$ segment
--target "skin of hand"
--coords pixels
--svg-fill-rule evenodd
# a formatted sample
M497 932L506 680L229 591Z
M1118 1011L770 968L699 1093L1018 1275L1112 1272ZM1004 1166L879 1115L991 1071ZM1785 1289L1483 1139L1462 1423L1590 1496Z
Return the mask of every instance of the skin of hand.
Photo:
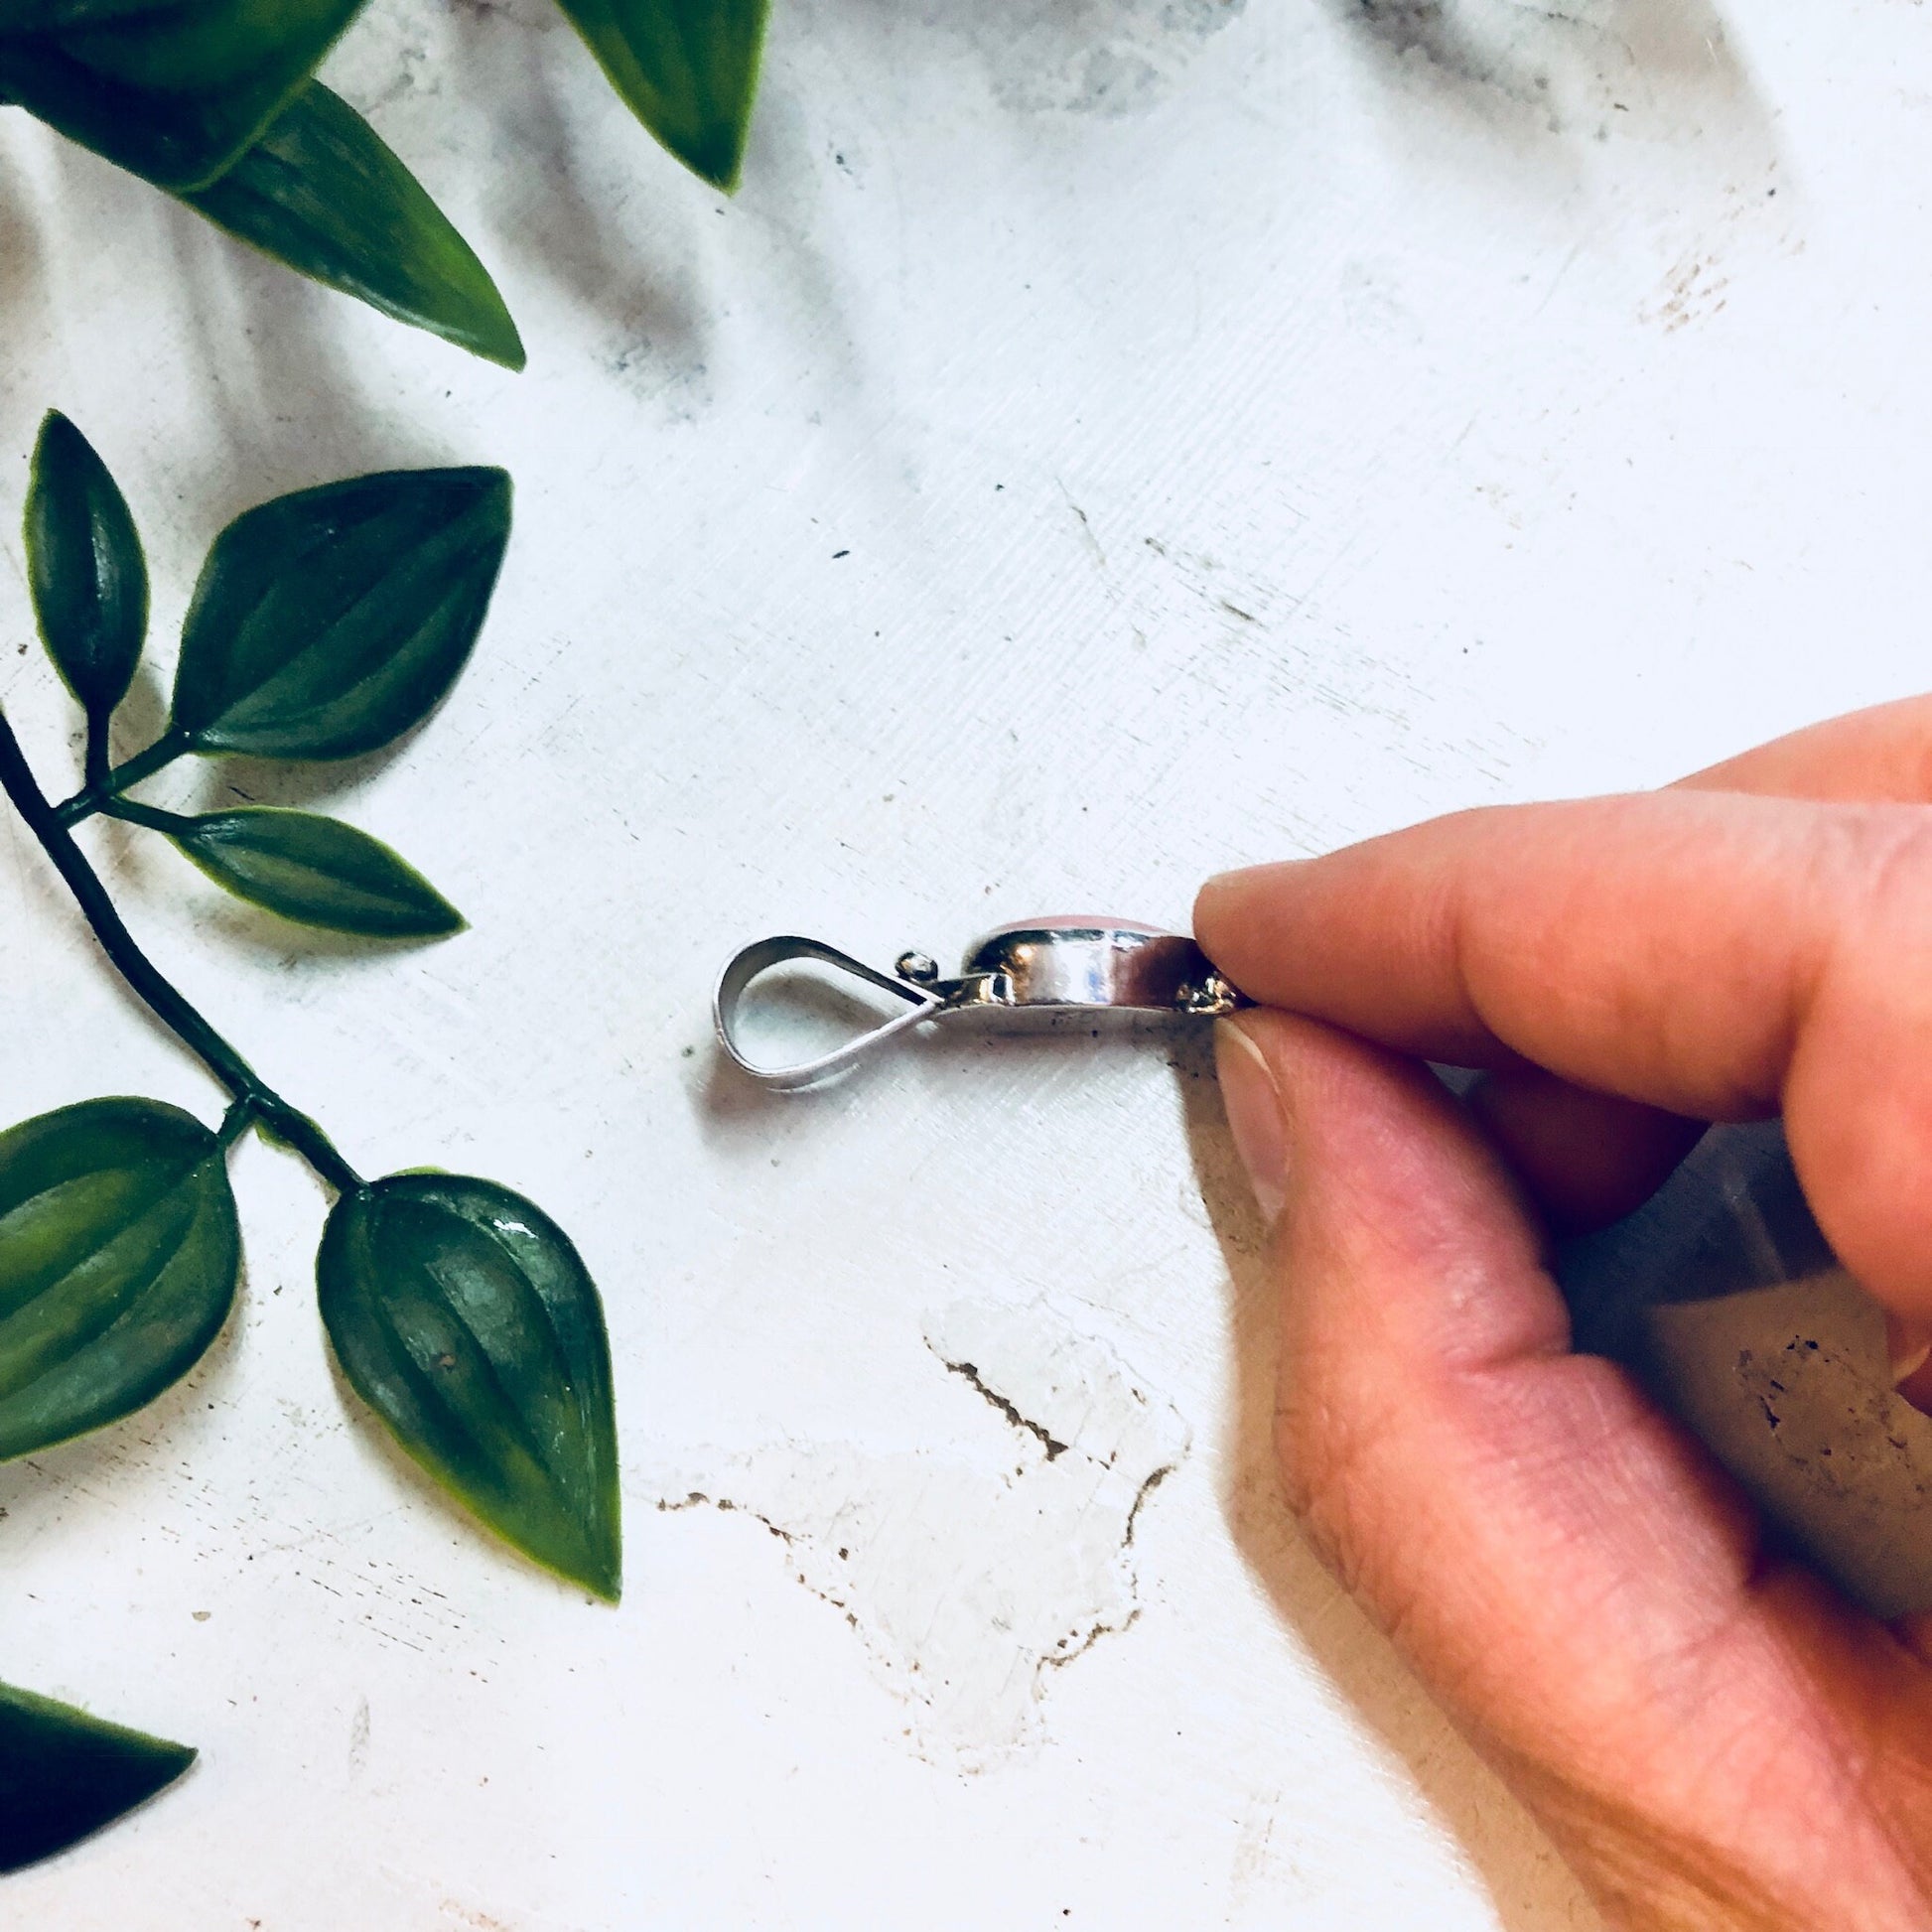
M1819 725L1651 794L1466 812L1321 857L1224 875L1201 891L1195 932L1212 960L1263 1007L1219 1024L1218 1058L1231 1129L1270 1226L1283 1337L1277 1440L1290 1495L1317 1549L1549 1833L1612 1926L1652 1932L1895 1932L1932 1927L1932 1616L1886 1625L1858 1612L1804 1565L1766 1549L1753 1510L1710 1456L1612 1362L1570 1353L1567 1311L1545 1264L1550 1233L1613 1219L1650 1193L1709 1122L1784 1114L1793 1160L1818 1219L1842 1258L1893 1316L1894 1360L1919 1352L1932 1317L1932 702L1918 698ZM1422 1061L1489 1069L1467 1101L1455 1100Z

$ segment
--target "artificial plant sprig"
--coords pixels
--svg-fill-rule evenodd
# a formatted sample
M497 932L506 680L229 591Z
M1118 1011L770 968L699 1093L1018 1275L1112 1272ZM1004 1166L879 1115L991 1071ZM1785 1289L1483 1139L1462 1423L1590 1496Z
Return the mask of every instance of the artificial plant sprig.
M239 1278L240 1242L226 1155L250 1128L299 1155L335 1194L317 1256L319 1310L344 1376L410 1456L504 1539L559 1574L615 1601L621 1563L610 1351L598 1293L568 1237L537 1206L496 1182L419 1171L364 1181L317 1121L272 1088L137 945L69 826L96 812L162 831L219 882L277 910L353 931L440 931L427 907L455 916L422 878L367 835L315 814L256 809L189 817L136 803L126 789L183 754L341 758L387 743L430 712L458 675L481 628L508 533L508 480L494 470L389 473L296 493L246 512L216 539L189 609L169 724L153 747L114 768L106 736L143 644L147 580L132 516L100 461L70 423L50 416L38 445L26 523L30 585L45 643L87 719L86 784L62 807L50 802L0 711L0 790L43 850L116 971L223 1088L228 1104L216 1127L153 1099L82 1100L0 1133L0 1459L27 1454L121 1418L152 1400L194 1366L227 1320ZM130 1792L181 1753L0 1686L0 1796L18 1735L57 1740L64 1764L103 1751ZM0 1870L57 1848L12 1822L0 1804ZM69 1814L88 1830L114 1811L78 1803Z
M294 493L242 514L214 541L187 617L169 723L152 744L119 766L109 765L109 722L134 673L146 618L146 570L131 513L99 459L68 419L51 412L37 442L25 522L29 576L43 640L86 718L85 785L58 809L63 825L101 813L163 833L210 877L236 895L298 921L365 935L432 938L461 928L462 916L424 878L378 840L319 814L258 807L188 817L130 799L130 788L189 753L329 760L378 749L424 718L458 675L481 626L508 535L509 480L492 469L386 473Z
M161 188L232 233L304 274L515 370L525 361L518 333L487 271L420 185L359 115L313 78L318 65L366 0L0 0L0 97ZM768 0L559 0L622 99L668 150L702 178L730 193L740 177Z

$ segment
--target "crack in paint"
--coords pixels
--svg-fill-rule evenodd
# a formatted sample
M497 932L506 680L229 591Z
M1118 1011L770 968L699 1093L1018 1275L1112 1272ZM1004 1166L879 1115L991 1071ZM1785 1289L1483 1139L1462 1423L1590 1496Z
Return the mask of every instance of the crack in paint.
M1076 1646L1070 1649L1063 1648L1039 1658L1041 1669L1061 1669L1088 1653L1106 1634L1123 1634L1139 1622L1144 1608L1137 1601L1119 1624L1098 1621L1090 1628Z
M711 1507L723 1513L743 1513L758 1521L774 1537L788 1544L794 1541L793 1533L757 1509L728 1497L715 1497L693 1489L682 1500L659 1498L654 1506L661 1513L671 1513L699 1507Z
M1129 1510L1122 1542L1123 1549L1131 1548L1134 1544L1139 1514L1150 1493L1177 1469L1177 1462L1170 1462L1155 1469L1144 1479Z
M1145 1606L1136 1538L1146 1500L1183 1461L1190 1441L1186 1423L1103 1342L1043 1301L1017 1304L970 1297L926 1315L922 1332L936 1364L969 1383L1006 1424L1041 1446L1017 1459L1006 1432L928 1422L938 1439L891 1449L855 1443L774 1441L659 1471L654 1501L661 1514L703 1508L751 1517L785 1545L787 1578L844 1615L880 1681L915 1718L902 1732L926 1760L979 1771L1041 1735L1049 1688L1060 1669L1139 1621Z
M1050 1462L1066 1451L1070 1445L1057 1439L1043 1426L1026 1417L1011 1400L988 1385L974 1362L942 1359L943 1366L950 1372L963 1378L992 1406L1016 1428L1035 1437L1044 1448L1046 1459Z

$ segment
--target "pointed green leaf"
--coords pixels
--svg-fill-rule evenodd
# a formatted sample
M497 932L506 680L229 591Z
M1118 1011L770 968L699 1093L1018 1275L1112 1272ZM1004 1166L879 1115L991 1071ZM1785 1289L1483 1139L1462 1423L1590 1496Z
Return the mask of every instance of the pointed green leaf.
M34 1118L0 1135L0 1460L24 1455L124 1417L148 1403L185 1374L212 1342L231 1308L238 1275L239 1235L222 1150L215 1136L189 1114L151 1099L113 1098L83 1102Z
M318 65L364 0L198 0L168 9L124 18L100 18L62 32L0 38L0 91L58 130L165 189L197 189L217 177L249 147Z
M465 663L484 617L509 533L511 483L499 469L382 473L280 497L243 514L215 539L187 618L174 695L173 722L193 751L301 759L339 759L375 750L421 720L445 694Z
M387 845L346 824L326 816L276 808L253 807L201 816L169 836L203 872L233 894L294 921L337 931L382 937L441 937L462 929L464 918L430 884Z
M261 138L218 181L181 197L208 219L309 277L362 300L388 316L423 329L513 370L524 367L524 349L501 296L474 252L403 164L352 108L313 80L286 107Z
M82 29L137 15L174 11L183 0L0 0L0 36L41 35Z
M24 531L31 594L42 638L58 670L91 722L105 721L125 694L142 650L148 616L148 581L142 549L128 506L104 464L78 430L62 414L51 410L43 421L32 462Z
M328 1217L317 1266L322 1314L344 1373L413 1458L510 1543L548 1567L615 1602L621 1580L619 1485L609 1346L598 1293L569 1239L539 1208L506 1188L482 1179L422 1173L391 1175L342 1197Z
M0 1683L0 1872L13 1872L70 1847L150 1799L182 1775L196 1759L195 1750L97 1720L72 1707Z
M702 179L728 191L737 186L756 88L768 0L560 0L560 5L586 41L621 96L663 145Z

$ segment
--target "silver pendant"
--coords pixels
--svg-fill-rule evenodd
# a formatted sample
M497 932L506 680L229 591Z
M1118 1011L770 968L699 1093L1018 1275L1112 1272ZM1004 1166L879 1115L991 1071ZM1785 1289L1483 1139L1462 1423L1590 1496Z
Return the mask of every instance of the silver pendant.
M1191 938L1132 922L1086 917L1047 917L1000 927L969 948L957 978L941 979L935 960L914 950L900 954L890 976L818 940L790 935L773 936L746 947L727 965L715 991L714 1014L718 1039L734 1064L769 1087L795 1089L823 1081L908 1029L953 1015L972 1013L991 1018L1096 1010L1218 1017L1252 1004L1216 971ZM744 1023L754 982L774 969L797 962L821 964L904 1002L907 1008L825 1053L775 1066L753 1059L746 1046Z

